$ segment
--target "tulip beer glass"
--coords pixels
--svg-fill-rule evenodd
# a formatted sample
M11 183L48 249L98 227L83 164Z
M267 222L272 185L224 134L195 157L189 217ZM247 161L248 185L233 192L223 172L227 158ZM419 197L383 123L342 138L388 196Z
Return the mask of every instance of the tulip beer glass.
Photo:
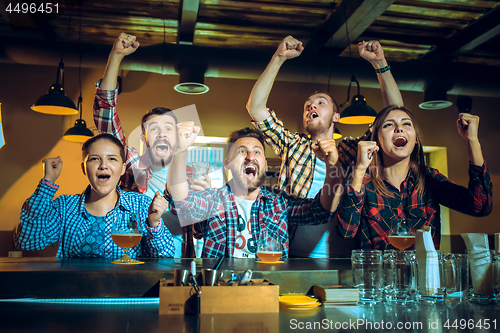
M141 221L138 213L123 212L118 214L113 224L111 234L113 240L116 245L124 249L125 253L121 259L112 262L118 264L134 264L143 263L143 262L130 258L128 251L132 248L138 245L141 240L142 236Z
M277 234L270 234L267 230L263 230L259 235L259 240L258 240L256 256L260 259L262 263L273 263L278 262L282 255L282 249L279 237Z
M403 250L411 247L415 242L415 230L411 223L411 219L398 219L392 221L392 226L388 238L391 245L400 250Z

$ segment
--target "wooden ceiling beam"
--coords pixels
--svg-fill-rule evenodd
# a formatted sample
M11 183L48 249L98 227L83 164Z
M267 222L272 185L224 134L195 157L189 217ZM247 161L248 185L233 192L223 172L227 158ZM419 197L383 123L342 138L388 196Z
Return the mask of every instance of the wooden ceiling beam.
M328 47L337 50L332 53L339 55L349 44L349 41L353 41L359 36L382 14L396 1L394 0L355 0L351 1L343 0L335 9L335 10L325 23L319 28L316 34L312 37L310 42L307 47L310 52L316 53L324 47ZM346 24L349 35L348 39L346 35Z
M447 39L430 51L425 55L420 58L424 60L443 61L450 61L462 54L472 50L483 43L494 37L500 33L500 5L487 13L472 23L467 27L457 32L451 37Z
M200 4L200 0L181 0L179 11L179 19L177 37L177 43L179 44L192 45L194 40L196 24L198 16Z

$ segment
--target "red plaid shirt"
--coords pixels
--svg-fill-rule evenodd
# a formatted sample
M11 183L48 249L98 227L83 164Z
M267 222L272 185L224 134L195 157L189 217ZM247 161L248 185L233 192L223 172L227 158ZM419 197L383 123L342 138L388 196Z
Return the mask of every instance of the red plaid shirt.
M126 171L121 179L120 186L123 190L144 193L147 191L148 182L152 177L152 171L150 168L151 162L148 154L139 155L138 150L134 147L127 146L126 138L119 118L117 112L117 105L118 87L114 90L108 91L100 89L100 81L96 83L96 92L94 101L93 112L94 121L99 133L109 133L120 139L126 150ZM183 243L182 256L188 258L195 257L194 248L192 239L193 232L191 227L185 227L183 231ZM191 168L187 166L189 178L191 174Z
M205 240L201 257L210 258L217 258L224 254L229 258L233 258L238 228L238 212L234 197L231 189L230 182L218 189L213 188L198 192L189 191L188 197L183 200L174 202L166 191L165 196L171 204L173 213L178 213L181 224L194 223L202 221L203 236ZM260 231L266 229L273 235L278 234L283 248L283 257L288 258L289 242L288 229L290 225L310 225L326 223L332 223L334 214L322 208L319 198L319 192L314 199L301 198L279 190L274 190L268 187L261 186L259 194L251 208L251 217L249 221L252 235L259 235Z
M402 184L401 192L386 180L384 182L390 192L394 194L394 198L387 198L374 191L373 185L366 176L361 192L356 192L350 185L338 208L339 218L338 228L342 236L346 238L359 237L361 249L395 249L388 241L388 232L391 227L391 221L395 219L412 219L415 229L420 229L425 225L430 225L435 247L439 250L440 238L440 204L465 214L475 216L488 216L492 210L492 185L486 163L482 166L476 166L470 163L469 170L469 183L468 188L457 185L433 168L426 167L426 192L423 197L418 195L417 179L411 171Z

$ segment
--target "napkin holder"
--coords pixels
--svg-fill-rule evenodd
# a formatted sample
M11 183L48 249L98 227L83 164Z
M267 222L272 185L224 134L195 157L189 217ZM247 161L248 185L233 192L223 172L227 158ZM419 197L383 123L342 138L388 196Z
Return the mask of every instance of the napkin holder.
M488 294L492 292L493 285L492 276L492 264L489 243L487 234L479 233L463 233L461 235L466 245L467 249L472 285L474 289L474 293L481 294Z

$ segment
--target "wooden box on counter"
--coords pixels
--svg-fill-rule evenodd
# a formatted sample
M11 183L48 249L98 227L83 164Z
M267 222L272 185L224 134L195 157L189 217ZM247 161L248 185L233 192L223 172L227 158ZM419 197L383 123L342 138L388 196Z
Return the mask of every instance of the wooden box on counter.
M200 314L218 314L241 313L262 313L279 312L279 286L272 283L266 280L258 279L254 279L250 283L243 285L211 286L202 286L200 296ZM173 280L162 280L160 283L160 299L159 314L195 314L196 305L195 292L193 286L173 286Z

